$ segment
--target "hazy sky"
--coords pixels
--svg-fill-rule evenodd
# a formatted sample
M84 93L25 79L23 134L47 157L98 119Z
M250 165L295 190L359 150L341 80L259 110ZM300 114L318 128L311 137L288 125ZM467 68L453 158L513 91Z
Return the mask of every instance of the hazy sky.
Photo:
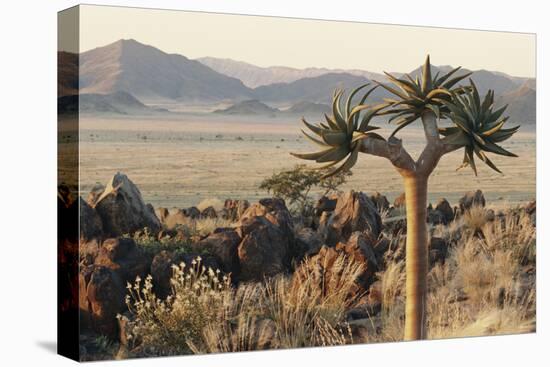
M409 72L424 61L425 55L429 52L433 64L461 66L472 70L483 69L505 72L511 75L535 77L535 36L531 34L477 31L384 25L363 23L326 21L174 11L94 6L81 6L80 29L80 49L84 51L111 43L122 38L127 39L132 38L140 42L154 46L168 53L178 53L190 58L209 56L245 61L260 66L320 67L350 69L361 69L375 72L390 71Z

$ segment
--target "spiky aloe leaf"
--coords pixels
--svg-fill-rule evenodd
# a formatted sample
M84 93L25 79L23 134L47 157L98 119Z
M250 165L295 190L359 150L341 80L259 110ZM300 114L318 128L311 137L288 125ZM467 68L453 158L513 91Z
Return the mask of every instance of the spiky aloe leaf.
M376 83L397 97L394 99L387 99L386 101L392 108L380 114L396 114L407 119L401 119L393 118L389 121L398 123L398 127L393 131L392 136L405 127L409 125L420 117L424 111L428 110L433 112L439 118L444 117L443 113L447 109L445 102L451 100L453 94L462 94L464 87L451 88L456 84L471 74L462 75L453 77L460 67L454 69L441 76L437 73L433 78L431 75L431 67L429 54L423 64L420 78L413 79L410 75L406 74L404 78L398 78L387 73L388 80L394 85L390 85L378 82Z
M361 89L366 88L367 84L354 89L347 97L345 106L342 111L341 101L344 91L336 90L333 96L331 117L325 114L326 123L311 124L302 118L304 125L315 135L312 136L303 131L307 138L325 149L318 152L308 153L290 153L296 157L307 160L312 160L318 163L326 163L322 168L338 166L324 175L328 177L342 171L351 169L356 162L361 148L361 141L366 138L383 139L380 135L371 132L379 127L369 125L372 119L378 112L390 105L386 103L372 106L364 103L366 99L376 87L369 89L355 106L353 100Z
M481 100L477 87L471 79L469 88L459 95L454 93L451 100L445 102L446 111L444 114L457 126L452 128L440 129L440 133L444 136L443 142L447 144L456 145L466 148L463 163L459 168L470 166L477 176L477 171L474 154L492 169L501 173L494 163L487 157L486 152L512 157L518 156L496 144L511 137L519 129L519 125L508 129L503 129L509 117L502 117L506 106L500 108L494 111L494 92L490 90Z

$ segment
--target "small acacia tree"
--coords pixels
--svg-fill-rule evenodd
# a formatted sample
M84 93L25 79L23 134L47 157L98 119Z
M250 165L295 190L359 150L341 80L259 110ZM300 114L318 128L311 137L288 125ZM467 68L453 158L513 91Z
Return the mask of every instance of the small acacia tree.
M421 77L413 79L409 74L400 79L386 73L391 85L380 83L367 91L358 103L353 104L354 95L370 84L361 86L350 93L344 105L340 102L344 91L338 89L333 96L332 116L325 115L326 122L313 125L302 119L306 127L318 137L303 132L305 136L325 149L319 152L304 154L291 153L296 157L325 164L324 169L331 168L327 176L351 169L356 162L360 152L387 158L403 178L407 213L406 266L406 281L405 340L425 339L426 335L426 298L428 263L427 201L428 179L443 155L464 147L464 161L459 168L470 166L477 176L474 154L495 171L501 172L487 156L486 152L509 156L516 156L496 144L509 138L518 130L519 126L507 129L502 128L508 119L501 117L507 106L494 111L494 93L489 90L482 102L474 82L470 80L470 87L458 86L459 82L468 77L471 73L455 77L459 67L439 77L439 73L432 77L429 55L423 65ZM396 133L419 119L421 120L427 144L416 160L406 151ZM374 132L378 127L369 125L374 116L392 115L388 122L393 122L398 126L387 139ZM376 87L382 87L396 97L379 104L366 103L369 96ZM449 119L454 126L441 128L438 124L440 119Z
M327 176L322 170L312 170L304 165L296 165L294 168L275 173L270 177L263 180L258 188L263 189L277 197L284 199L295 213L306 217L311 215L313 203L310 194L311 190L316 188L321 190L321 195L324 196L332 192L337 192L339 187L344 184L351 173L350 171L341 171L335 174Z

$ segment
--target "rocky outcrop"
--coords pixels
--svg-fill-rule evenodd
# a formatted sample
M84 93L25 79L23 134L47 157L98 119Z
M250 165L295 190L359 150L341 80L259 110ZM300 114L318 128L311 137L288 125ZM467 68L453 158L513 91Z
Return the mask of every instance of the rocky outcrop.
M363 192L357 192L351 191L341 195L338 199L337 204L333 213L328 220L325 230L326 234L326 245L333 246L339 242L344 242L348 240L353 232L370 232L370 236L374 238L378 237L382 229L382 225L381 218L375 204Z
M380 213L388 211L390 207L390 204L386 196L383 195L378 192L376 192L376 193L370 196L371 201L374 203Z
M222 210L222 218L233 221L238 221L246 210L250 205L247 200L240 200L228 199L224 201L224 206Z
M103 227L101 219L95 209L91 207L88 203L81 198L79 198L80 226L79 224L81 242L84 241L89 241L95 239L101 239L103 235Z
M139 190L127 176L121 173L117 173L111 180L102 193L93 203L91 206L95 208L101 219L104 232L107 237L115 237L134 232L146 227L153 232L157 233L161 226L159 220L151 207L145 204Z
M125 310L125 284L119 275L117 271L101 266L92 265L81 271L79 280L81 289L80 298L80 309L83 326L88 326L98 333L112 337L116 337L118 333L118 329L116 316Z
M316 254L321 248L323 244L323 240L320 234L312 229L307 227L305 227L296 232L296 240L299 244L298 245L302 250L302 256L310 256Z
M237 254L237 248L242 239L233 228L228 228L227 229L218 231L209 235L200 241L192 245L194 250L200 253L206 252L215 257L221 266L220 270L237 275L239 272L239 258Z
M443 220L443 224L447 224L451 222L454 218L454 210L451 206L449 202L444 198L440 198L437 203L434 209L442 214Z
M364 232L354 232L346 243L338 243L335 247L337 251L344 253L355 261L364 265L364 271L356 282L365 290L367 290L374 280L375 273L380 270L377 257L373 246L377 241L370 236L370 232L362 233Z
M275 225L265 216L242 217L237 232L242 239L238 247L238 255L240 266L240 274L239 279L245 281L261 281L266 277L272 276L288 270L289 266L290 249L288 237L279 226Z
M468 192L459 200L459 204L460 210L463 213L468 210L474 206L478 206L485 207L486 203L485 198L481 190L473 191Z
M124 282L133 282L137 276L144 278L149 271L151 260L138 249L133 239L127 238L116 238L104 241L95 260L94 264L105 267L117 272L120 277Z
M217 213L214 207L210 206L201 211L200 216L202 218L209 218L213 219L218 217Z

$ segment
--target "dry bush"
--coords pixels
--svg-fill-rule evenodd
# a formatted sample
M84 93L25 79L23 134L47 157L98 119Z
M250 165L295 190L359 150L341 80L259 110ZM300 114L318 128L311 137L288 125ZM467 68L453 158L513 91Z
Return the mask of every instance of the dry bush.
M487 223L488 219L488 210L481 206L474 205L463 214L463 221L465 226L475 232L481 230L483 226Z
M298 282L282 275L258 284L242 284L237 288L232 288L228 278L220 278L218 272L201 266L199 257L191 269L186 269L184 264L175 267L172 279L172 294L165 300L158 299L153 292L151 276L147 278L143 284L139 278L133 286L128 284L127 304L134 318L131 338L141 341L134 352L142 356L239 351L278 348L338 345L352 342L350 330L344 320L345 311L353 302L349 296L357 278L363 271L363 265L350 260L344 255L340 255L333 266L335 271L326 274L326 287L320 287L317 277L307 277ZM312 266L306 260L304 267Z

